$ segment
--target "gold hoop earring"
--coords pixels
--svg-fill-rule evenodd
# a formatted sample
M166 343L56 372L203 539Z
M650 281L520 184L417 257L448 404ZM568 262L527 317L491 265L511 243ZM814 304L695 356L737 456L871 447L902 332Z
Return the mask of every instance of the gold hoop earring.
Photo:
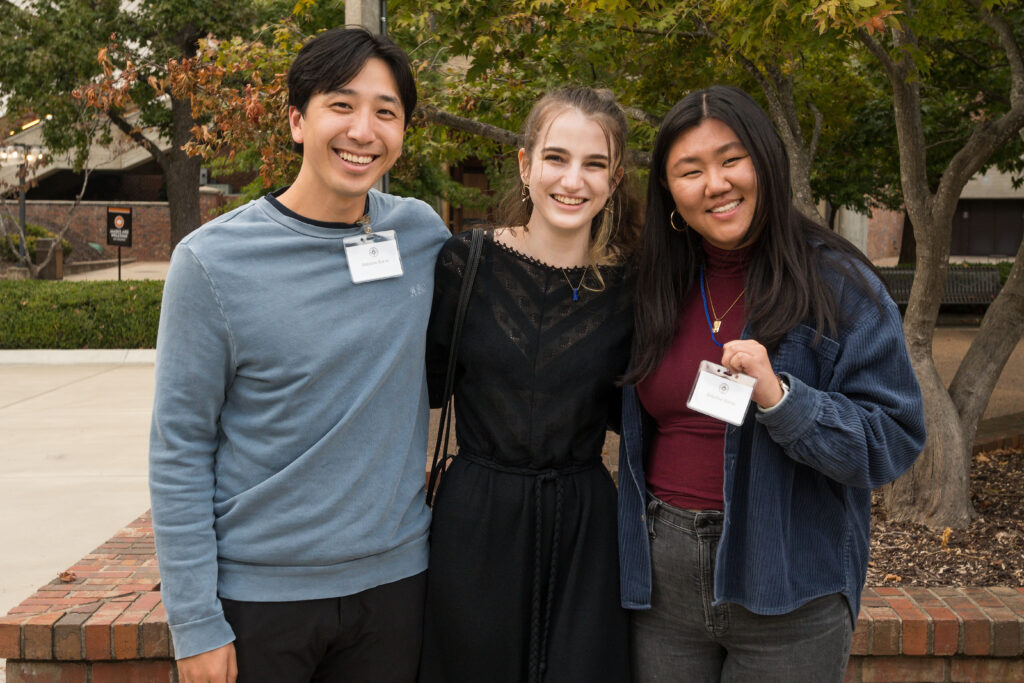
M529 187L525 182L521 190L521 200L524 204L530 199L529 192Z
M678 232L685 232L687 228L687 224L683 220L683 228L677 228L675 222L675 218L678 214L676 212L674 208L670 214L670 225L672 229Z

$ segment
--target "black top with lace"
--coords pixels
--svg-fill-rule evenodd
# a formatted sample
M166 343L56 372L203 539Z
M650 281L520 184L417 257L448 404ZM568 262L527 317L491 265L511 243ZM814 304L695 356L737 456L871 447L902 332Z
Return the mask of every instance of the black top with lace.
M619 395L613 383L626 369L633 325L631 303L632 292L622 267L601 267L603 288L593 273L580 268L563 269L546 265L494 240L488 230L462 333L455 374L456 434L460 450L508 466L536 469L557 468L589 461L600 455L608 423L617 423ZM448 344L469 246L469 231L451 238L441 250L436 268L435 294L428 338L428 365L432 404L439 404L443 390ZM584 282L574 303L572 291L583 276Z
M556 681L629 681L628 620L620 605L616 535L616 490L599 457L610 415L618 413L619 395L613 384L626 368L632 332L631 293L622 268L602 267L603 287L588 273L575 302L572 294L586 270L550 267L497 242L487 234L456 357L455 410L459 451L442 478L434 503L419 683L552 683ZM435 297L428 337L428 365L433 404L441 402L451 329L469 249L470 232L451 238L441 250L435 273Z

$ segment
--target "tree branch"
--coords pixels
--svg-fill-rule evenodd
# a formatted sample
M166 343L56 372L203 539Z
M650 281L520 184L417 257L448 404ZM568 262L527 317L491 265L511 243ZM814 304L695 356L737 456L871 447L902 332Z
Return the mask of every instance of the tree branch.
M524 140L522 136L502 128L456 115L439 109L429 104L421 103L416 110L426 121L488 139L510 147L522 147Z
M660 126L662 119L638 108L632 107L624 107L623 109L626 115L635 120L641 122L646 123L656 128Z
M421 116L426 121L488 139L509 147L518 148L522 147L524 143L523 136L493 125L473 120L443 111L432 105L422 103L417 106L417 115ZM631 164L638 166L649 166L651 157L649 152L631 149L627 151Z
M710 37L711 33L704 26L696 31L687 32L662 31L635 27L617 26L614 29L634 34L648 35L660 37L675 37L691 39L700 39Z
M56 234L54 240L52 241L45 257L40 263L30 266L33 279L48 265L53 257L55 250L62 249L62 242L70 227L73 215L76 210L79 206L85 193L91 172L91 168L87 166L83 169L83 181L80 190L75 196L73 203L69 208L63 225Z
M634 167L647 168L651 165L651 154L652 153L640 150L631 149L627 150L630 162Z
M925 213L930 213L932 198L927 178L926 145L923 125L921 117L920 78L909 51L904 51L898 62L894 61L885 48L861 27L854 32L857 38L882 65L886 71L893 95L893 112L900 152L899 156L901 183L905 204L916 228L925 218ZM916 36L907 25L901 24L901 28L894 31L893 41L897 46L916 45ZM918 242L928 253L933 247L920 238ZM933 255L944 263L948 247L945 253ZM916 307L909 305L908 316L913 316ZM925 313L924 318L928 319L931 313Z
M1024 102L1024 62L1019 45L1010 26L1002 16L996 15L982 6L980 0L967 0L970 4L976 8L985 24L996 33L1000 44L1005 54L1011 75L1011 104L1015 108Z
M821 132L823 128L824 116L819 109L815 106L813 102L808 101L807 106L811 113L814 119L814 124L810 143L807 150L808 159L813 162L819 142Z
M1014 349L1024 333L1024 241L1017 251L1015 262L1006 281L997 297L990 305L983 319L976 336L963 360L960 364L949 388L950 395L967 432L967 444L972 442L978 425L1001 373Z
M857 38L867 49L882 65L889 75L890 81L894 81L900 77L900 70L897 65L891 58L885 48L876 40L864 28L859 28L854 32Z
M784 76L780 70L773 65L768 67L770 73L766 76L757 65L740 53L734 52L734 54L744 68L760 86L768 102L768 112L788 154L794 205L800 213L810 220L824 226L825 222L815 204L810 184L810 175L811 163L800 126L793 94L792 80Z
M158 145L146 137L135 127L130 124L118 113L111 109L107 109L105 113L112 123L128 137L141 147L147 151L166 172L169 162L166 154L160 149Z
M965 145L954 155L940 181L936 196L956 193L957 198L964 186L973 175L978 172L988 159L1015 134L1019 134L1024 126L1024 58L1011 28L1002 16L993 14L982 6L979 0L967 0L971 5L977 9L984 23L996 33L1004 53L1011 75L1010 98L1011 108L995 121L980 121L975 127Z

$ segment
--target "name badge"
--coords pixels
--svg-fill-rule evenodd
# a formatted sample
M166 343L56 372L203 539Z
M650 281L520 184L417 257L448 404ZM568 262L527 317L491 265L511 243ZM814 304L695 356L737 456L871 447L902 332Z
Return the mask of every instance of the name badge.
M402 276L403 272L395 230L375 232L344 238L343 243L349 268L353 283L359 283Z
M690 409L737 426L743 423L756 382L755 378L742 373L732 373L723 366L707 361L701 361L696 379L686 404Z

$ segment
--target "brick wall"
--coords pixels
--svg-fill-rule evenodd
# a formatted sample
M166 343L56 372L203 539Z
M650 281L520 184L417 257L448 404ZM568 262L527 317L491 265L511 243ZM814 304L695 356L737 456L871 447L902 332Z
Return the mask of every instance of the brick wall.
M868 223L866 256L873 260L895 257L899 256L904 220L904 215L902 211L892 211L885 209L873 209Z
M7 617L0 617L0 658L7 657L7 683L133 682L170 681L174 675L173 648L159 592L159 578L149 513L135 521L10 611Z
M999 683L1024 683L1024 587L904 588L878 587L865 589L845 681L849 683L889 683L973 681Z
M104 246L108 254L116 254L116 247L106 247L106 212L108 206L133 208L133 222L132 247L122 249L122 255L141 261L161 261L170 259L170 213L168 202L105 202L83 202L73 211L69 230L87 241L94 242ZM41 225L53 231L61 229L67 220L73 202L54 200L27 200L26 205L26 221ZM230 199L221 194L201 192L200 197L200 209L203 222L213 217L217 209ZM74 253L69 260L74 261Z
M174 681L173 648L161 601L150 517L148 512L38 591L0 619L0 658L7 658L7 683L118 683ZM1024 683L1024 587L958 588L907 588L879 587L866 589L854 637L846 683L944 683L960 681L996 683Z

